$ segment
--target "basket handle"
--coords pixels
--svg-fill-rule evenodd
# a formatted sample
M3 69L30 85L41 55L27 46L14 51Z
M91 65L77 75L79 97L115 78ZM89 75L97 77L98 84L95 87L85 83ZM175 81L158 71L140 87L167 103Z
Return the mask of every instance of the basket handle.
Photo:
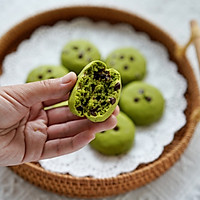
M197 57L198 61L199 69L200 71L200 28L196 20L192 20L190 23L191 27L191 32L190 37L188 41L185 45L181 46L179 46L176 48L176 52L175 52L178 57L181 57L186 54L186 50L188 49L189 45L193 43L195 47ZM193 112L191 117L192 119L192 121L200 121L200 103L199 104L199 105ZM200 97L199 96L199 101L200 101Z
M193 42L195 47L198 60L199 66L199 70L200 68L200 28L197 22L198 21L192 20L190 24L191 24L191 35L190 39L192 43Z
M198 60L199 68L200 70L200 28L196 20L192 20L190 23L191 27L191 33L190 37L188 41L185 45L181 46L179 46L176 48L176 52L175 52L178 57L180 57L184 55L185 55L186 51L191 43L195 43L194 44L195 47Z

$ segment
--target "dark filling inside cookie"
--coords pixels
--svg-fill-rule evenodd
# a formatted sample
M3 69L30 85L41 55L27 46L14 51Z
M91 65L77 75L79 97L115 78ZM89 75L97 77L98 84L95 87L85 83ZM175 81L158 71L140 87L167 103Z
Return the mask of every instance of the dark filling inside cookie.
M119 81L120 79L120 75L113 70L109 70L105 69L105 66L100 62L96 63L95 63L86 70L84 72L83 77L81 77L77 90L77 95L75 99L75 107L78 112L81 115L79 116L83 116L87 113L88 116L93 116L102 115L106 113L110 106L114 105L116 101L117 95L119 92L121 85Z

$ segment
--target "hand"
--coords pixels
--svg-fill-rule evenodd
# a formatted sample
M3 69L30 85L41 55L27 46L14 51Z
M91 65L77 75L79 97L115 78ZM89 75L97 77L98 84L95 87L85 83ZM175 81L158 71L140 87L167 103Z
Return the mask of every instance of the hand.
M115 127L117 122L116 117L120 109L117 107L113 114L104 122L98 123L94 123L84 118L77 117L71 113L68 107L61 107L45 111L43 108L68 99L69 93L75 83L77 78L75 74L71 72L62 78L45 80L45 81L12 86L0 87L0 166L6 166L20 164L26 162L36 161L43 159L55 157L73 152L81 148L89 143L95 137L95 133Z

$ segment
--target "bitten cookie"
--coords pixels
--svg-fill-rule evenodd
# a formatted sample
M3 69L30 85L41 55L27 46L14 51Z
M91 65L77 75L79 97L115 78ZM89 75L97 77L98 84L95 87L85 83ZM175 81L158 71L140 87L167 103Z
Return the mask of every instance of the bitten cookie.
M118 103L121 91L121 80L119 72L114 69L108 69L104 62L98 61L93 61L86 66L81 72L78 76L78 79L71 93L69 100L69 107L72 113L78 116L82 117L86 116L90 120L94 122L101 122L107 119L111 115Z
M110 53L107 58L106 61L107 66L110 67L114 68L120 72L122 80L123 85L124 85L132 81L141 80L143 79L146 73L146 61L144 57L138 50L131 48L119 48L121 49L117 49Z
M159 90L153 86L149 85L149 84L137 81L138 82L133 82L125 86L123 89L120 102L120 106L121 110L127 114L134 122L137 125L148 125L160 119L163 113L165 104L164 98Z
M29 73L26 81L27 83L32 82L44 80L49 79L57 78L61 77L65 75L70 71L62 66L45 65L42 66L40 66L34 69Z
M66 44L62 50L61 59L62 64L70 70L76 72L78 75L82 69L89 63L94 60L99 60L101 56L98 50L93 44L88 41L84 40L75 40L77 41L72 41Z
M130 118L122 112L121 111L117 117L118 122L116 127L110 130L104 131L100 133L97 133L94 140L90 143L91 147L103 154L108 155L118 155L124 153L125 153L129 150L130 150L133 145L135 133L135 128L134 124Z

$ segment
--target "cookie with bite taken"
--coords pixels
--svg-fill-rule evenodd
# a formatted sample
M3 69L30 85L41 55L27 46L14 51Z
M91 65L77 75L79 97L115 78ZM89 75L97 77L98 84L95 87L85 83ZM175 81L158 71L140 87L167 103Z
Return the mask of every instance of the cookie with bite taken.
M94 122L100 122L104 121L111 115L118 103L120 97L121 89L121 78L119 72L114 69L108 69L105 63L101 61L97 60L90 63L82 70L78 76L78 79L71 93L69 100L69 107L72 113L78 116L82 117L86 117L90 120Z

